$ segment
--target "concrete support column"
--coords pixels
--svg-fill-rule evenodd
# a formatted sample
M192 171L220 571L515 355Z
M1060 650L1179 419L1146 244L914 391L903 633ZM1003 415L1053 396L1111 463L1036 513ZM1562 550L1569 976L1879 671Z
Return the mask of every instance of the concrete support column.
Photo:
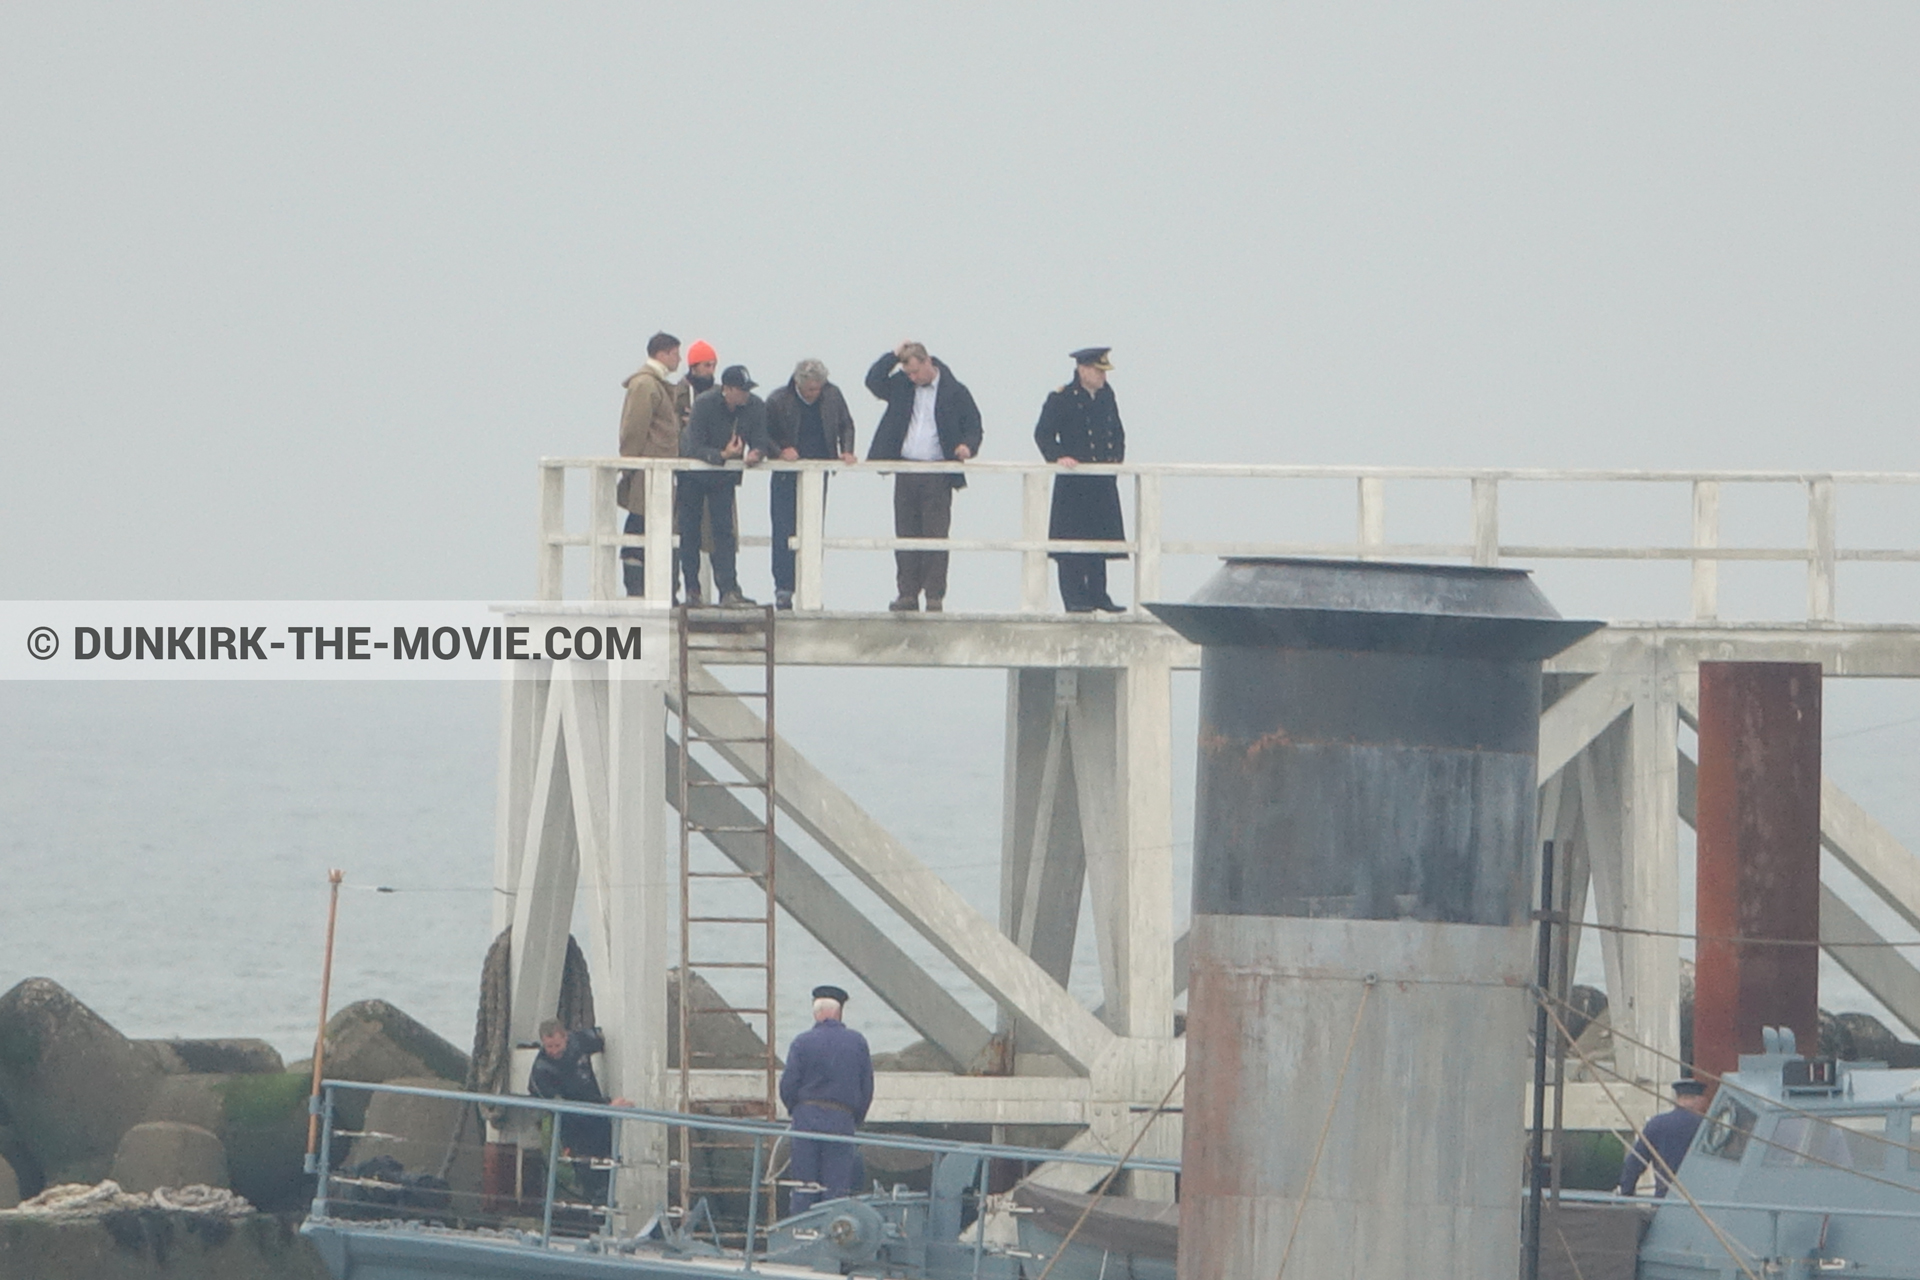
M1022 667L1008 672L999 925L1058 984L1065 985L1070 977L1086 871L1067 715L1078 694L1076 671ZM1038 1040L1023 1033L1003 1007L998 1032L1011 1037L1015 1048Z
M1817 1043L1821 766L1822 672L1819 664L1711 662L1701 664L1696 819L1698 842L1696 991L1694 1009L1695 1064L1715 1074L1738 1069L1738 1054L1761 1052L1760 1027L1790 1025L1806 1052ZM1800 946L1734 941L1741 938L1790 940Z
M677 931L677 878L666 830L665 769L662 746L665 740L667 683L657 680L622 678L634 664L619 660L608 664L608 882L604 887L607 964L595 973L597 1006L608 1035L603 1086L611 1096L624 1096L640 1107L669 1109L673 1102L667 1072L667 982ZM625 1125L622 1134L623 1167L615 1190L632 1226L666 1201L667 1133L657 1125Z

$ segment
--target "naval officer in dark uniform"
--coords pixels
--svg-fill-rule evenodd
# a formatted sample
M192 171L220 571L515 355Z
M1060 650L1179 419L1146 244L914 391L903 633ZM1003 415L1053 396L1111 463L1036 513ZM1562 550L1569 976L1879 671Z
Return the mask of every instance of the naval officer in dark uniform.
M866 1038L844 1025L842 1015L848 992L831 984L814 988L813 1026L793 1040L780 1081L780 1096L792 1120L790 1176L802 1184L817 1184L822 1190L801 1189L793 1191L789 1213L800 1213L819 1201L852 1195L860 1166L858 1148L852 1144L816 1141L798 1135L811 1132L852 1135L869 1111L873 1090L873 1071Z
M1705 1082L1687 1077L1672 1084L1675 1101L1674 1109L1650 1119L1624 1160L1618 1191L1623 1196L1633 1196L1644 1170L1651 1166L1654 1171L1654 1196L1665 1197L1668 1189L1668 1170L1676 1174L1691 1145L1708 1105ZM1652 1159L1656 1152L1660 1160Z
M1117 463L1125 460L1125 435L1113 390L1107 383L1109 347L1089 347L1070 353L1076 365L1075 379L1048 395L1035 430L1035 440L1044 459L1070 471L1082 463ZM1052 540L1123 542L1125 538L1116 476L1061 475L1054 480L1048 537ZM1108 595L1106 560L1125 556L1123 549L1110 552L1054 552L1063 604L1068 612L1123 611Z

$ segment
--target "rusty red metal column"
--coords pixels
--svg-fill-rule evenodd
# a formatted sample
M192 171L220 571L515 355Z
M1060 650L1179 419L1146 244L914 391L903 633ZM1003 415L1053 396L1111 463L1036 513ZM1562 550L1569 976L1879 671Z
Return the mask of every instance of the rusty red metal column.
M1705 662L1700 665L1699 760L1697 778L1697 941L1693 1044L1695 1064L1705 1073L1737 1070L1739 1053L1760 1053L1762 1026L1791 1026L1804 1053L1817 1045L1822 673L1818 663Z

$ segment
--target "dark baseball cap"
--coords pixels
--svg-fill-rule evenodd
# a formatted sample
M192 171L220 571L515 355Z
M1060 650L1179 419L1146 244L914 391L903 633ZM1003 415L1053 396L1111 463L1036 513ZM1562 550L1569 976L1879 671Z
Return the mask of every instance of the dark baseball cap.
M720 379L720 385L750 391L758 385L750 376L745 365L731 365L722 372Z

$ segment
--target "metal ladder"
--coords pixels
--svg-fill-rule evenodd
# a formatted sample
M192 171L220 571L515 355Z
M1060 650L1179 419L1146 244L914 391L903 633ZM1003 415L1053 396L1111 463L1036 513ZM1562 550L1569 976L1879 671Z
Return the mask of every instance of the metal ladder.
M772 1120L777 1118L775 887L775 609L685 606L677 610L678 629L680 880L680 958L678 970L679 1108L683 1113ZM752 1140L682 1127L678 1135L678 1202L682 1222L702 1198L744 1197L764 1171L758 1168ZM721 1055L693 1048L701 1021L739 1017L762 1036L764 1047L764 1089L756 1096L696 1099L693 1087L695 1066ZM739 869L697 870L692 859L695 837L710 833L764 839L763 874ZM758 1005L697 1004L693 974L750 970L765 978ZM700 703L733 698L762 703L760 736L719 737L701 728ZM759 689L702 689L693 686L709 655L727 657L735 664L757 657L761 678ZM717 826L694 820L692 795L702 788L726 790L758 817ZM696 762L691 752L702 745L724 746L737 756L759 747L758 778L715 759L712 751Z

